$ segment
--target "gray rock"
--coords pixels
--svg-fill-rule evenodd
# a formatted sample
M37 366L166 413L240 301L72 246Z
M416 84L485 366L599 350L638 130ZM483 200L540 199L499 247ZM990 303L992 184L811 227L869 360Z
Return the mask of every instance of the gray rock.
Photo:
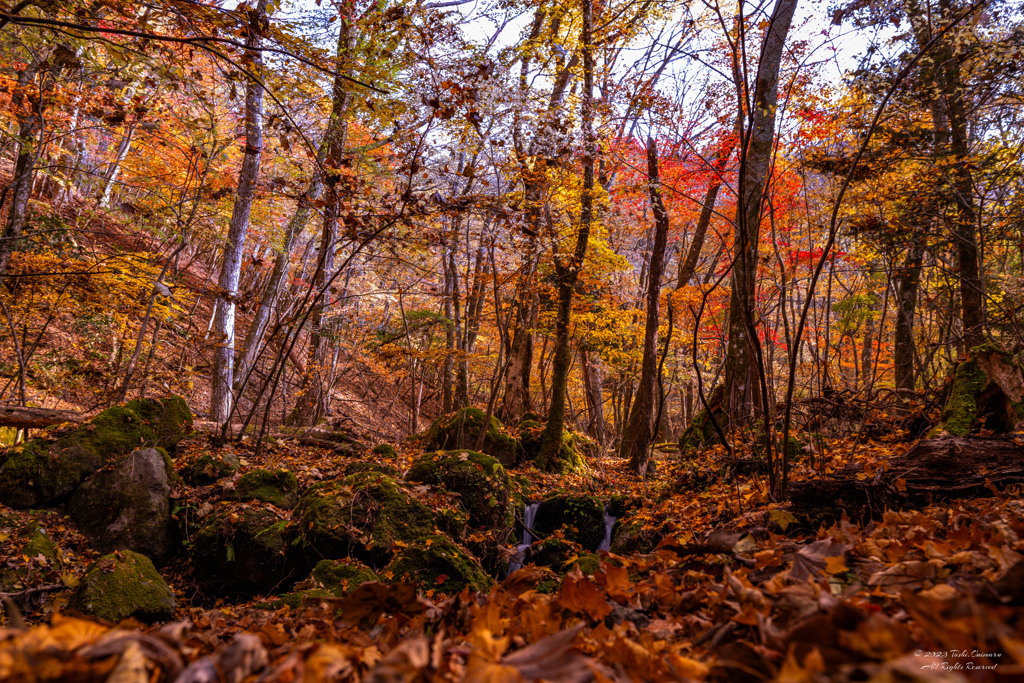
M126 549L147 555L159 564L167 561L175 549L175 538L170 506L170 476L172 471L166 454L156 449L148 448L134 451L108 469L101 470L82 483L73 494L68 507L69 514L92 545L102 553Z

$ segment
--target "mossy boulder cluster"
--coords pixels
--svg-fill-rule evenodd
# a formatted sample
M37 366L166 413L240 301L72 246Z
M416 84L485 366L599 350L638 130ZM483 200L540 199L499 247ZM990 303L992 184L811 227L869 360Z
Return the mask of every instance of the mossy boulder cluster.
M84 425L54 438L48 437L33 440L8 452L0 463L0 503L16 508L27 508L51 503L72 493L84 479L109 463L141 447L150 446L174 447L192 428L192 416L184 401L179 396L159 399L141 399L107 409Z

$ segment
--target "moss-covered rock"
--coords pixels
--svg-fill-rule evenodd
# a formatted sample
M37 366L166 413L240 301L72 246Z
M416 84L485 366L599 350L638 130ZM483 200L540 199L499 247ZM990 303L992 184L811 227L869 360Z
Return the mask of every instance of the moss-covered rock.
M364 582L379 581L379 576L372 570L364 564L355 559L345 559L343 560L324 560L318 563L312 571L311 576L325 589L334 595L341 595L357 587Z
M288 520L282 518L272 509L245 504L231 503L223 508L193 539L192 558L197 576L200 580L222 586L231 592L252 593L268 593L288 588L294 583L296 564L289 555L291 536Z
M477 528L492 529L507 529L511 532L514 522L509 476L500 462L488 455L473 451L451 451L425 454L415 461L406 476L406 480L440 486L459 494L461 503L468 513L470 524Z
M465 408L452 414L438 417L423 435L422 443L424 448L430 450L450 450L475 448L487 414L478 408ZM505 431L504 427L496 417L492 416L486 430L482 451L498 460L506 467L511 468L522 462L523 451L519 441Z
M528 558L529 562L539 566L549 567L559 572L563 570L563 566L573 554L573 545L563 538L548 538L533 544L530 549Z
M535 460L539 453L540 449L540 438L544 428L544 424L541 420L527 419L524 418L519 424L520 439L526 459L529 460Z
M68 607L83 614L114 622L130 617L149 622L172 619L176 606L174 595L147 556L129 551L121 551L103 557L89 567L71 597Z
M116 406L103 411L87 424L54 438L47 437L33 440L8 452L0 463L0 502L15 508L27 508L51 502L72 492L84 479L111 461L124 456L139 447L175 443L185 434L171 429L183 419L178 413L180 398L135 400L126 406ZM156 419L169 411L178 416L173 419ZM188 426L192 422L189 413Z
M609 499L607 507L607 513L611 516L617 518L621 518L640 508L643 503L643 499L636 496L621 494L615 494Z
M185 400L179 396L169 396L160 398L148 398L129 401L125 406L136 412L155 435L156 442L161 446L173 449L184 438L193 431L193 416Z
M389 444L379 444L370 451L374 455L389 459L395 459L398 455L397 451L393 445Z
M1024 370L1012 355L993 345L983 345L972 350L972 355L958 365L948 389L948 396L938 424L928 435L932 438L944 431L954 436L967 436L980 429L987 429L997 433L1008 433L1013 431L1016 424L1024 419Z
M238 500L245 501L254 500L272 504L284 509L291 509L296 505L298 498L298 481L294 473L288 470L269 470L258 469L245 473L238 482L235 489L235 494Z
M179 474L184 481L193 486L203 486L215 483L220 479L232 476L240 467L240 462L237 456L231 453L218 453L205 454L180 469Z
M623 555L637 553L651 553L664 536L664 533L655 528L646 527L642 522L626 519L617 521L613 528L610 551L615 554Z
M351 556L361 560L374 567L382 567L390 561L396 542L412 543L434 532L434 518L430 509L406 493L400 481L376 472L363 472L336 481L322 482L311 486L301 498L294 514L301 537L300 544L310 566L324 559L340 559Z
M594 496L582 495L559 494L546 499L541 502L536 514L535 530L545 536L560 528L566 538L580 544L587 551L596 551L605 535L604 504Z
M457 594L467 587L476 591L484 591L489 590L493 582L476 560L463 551L444 535L434 535L406 547L385 569L383 573L386 579L394 581L409 581L417 583L425 589L432 589L445 594Z
M83 482L76 490L68 504L68 513L95 549L103 553L126 549L144 554L159 565L168 560L177 547L175 528L171 517L170 494L171 490L170 477L173 470L169 467L165 454L153 448L134 451L111 467L101 470Z
M400 472L394 467L390 465L382 463L361 461L349 462L345 467L344 472L345 476L367 472L375 472L383 474L393 478L400 478Z

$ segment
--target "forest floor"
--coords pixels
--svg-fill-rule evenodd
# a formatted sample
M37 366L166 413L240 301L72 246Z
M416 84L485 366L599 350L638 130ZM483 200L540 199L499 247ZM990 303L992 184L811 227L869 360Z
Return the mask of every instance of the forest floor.
M841 519L812 530L783 505L768 502L764 478L732 472L722 449L710 449L691 461L661 460L656 477L641 482L614 456L592 461L591 473L567 477L517 469L526 498L540 498L557 489L591 493L604 499L625 494L637 504L630 517L658 542L651 553L616 554L601 550L599 567L590 574L528 565L497 584L491 592L442 596L397 584L326 601L306 601L297 609L259 609L260 598L239 602L212 595L193 575L187 561L175 562L164 572L180 603L175 621L151 626L131 620L115 625L63 615L67 590L96 556L60 512L0 510L5 535L31 522L43 526L63 550L58 566L40 566L38 580L48 590L34 611L0 625L0 680L200 681L202 672L217 671L223 680L298 681L585 681L770 680L787 681L1006 681L1024 679L1024 508L1018 487L973 500L947 501L916 510L886 511L864 524ZM247 468L288 467L304 485L339 474L353 457L284 441L255 455L247 443L229 446ZM909 445L895 438L854 447L850 442L830 442L826 472L853 459L872 472ZM404 472L419 452L414 443L403 443L393 457L372 456ZM184 463L213 448L203 435L182 443L176 459ZM211 492L181 486L179 506L202 506ZM4 546L0 566L22 566L32 558L11 557L12 544ZM796 478L818 477L809 462L797 465Z

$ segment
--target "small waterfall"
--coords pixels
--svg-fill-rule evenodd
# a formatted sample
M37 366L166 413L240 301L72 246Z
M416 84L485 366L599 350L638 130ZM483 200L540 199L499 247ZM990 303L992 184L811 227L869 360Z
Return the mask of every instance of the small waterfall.
M534 527L537 511L540 506L539 502L526 504L524 518L524 527L519 546L516 559L510 563L509 574L521 568L525 560L527 551L534 540L528 529L534 529Z
M598 548L598 551L602 550L609 551L612 537L612 531L617 518L608 514L609 507L606 503L604 510L605 533L604 538Z

